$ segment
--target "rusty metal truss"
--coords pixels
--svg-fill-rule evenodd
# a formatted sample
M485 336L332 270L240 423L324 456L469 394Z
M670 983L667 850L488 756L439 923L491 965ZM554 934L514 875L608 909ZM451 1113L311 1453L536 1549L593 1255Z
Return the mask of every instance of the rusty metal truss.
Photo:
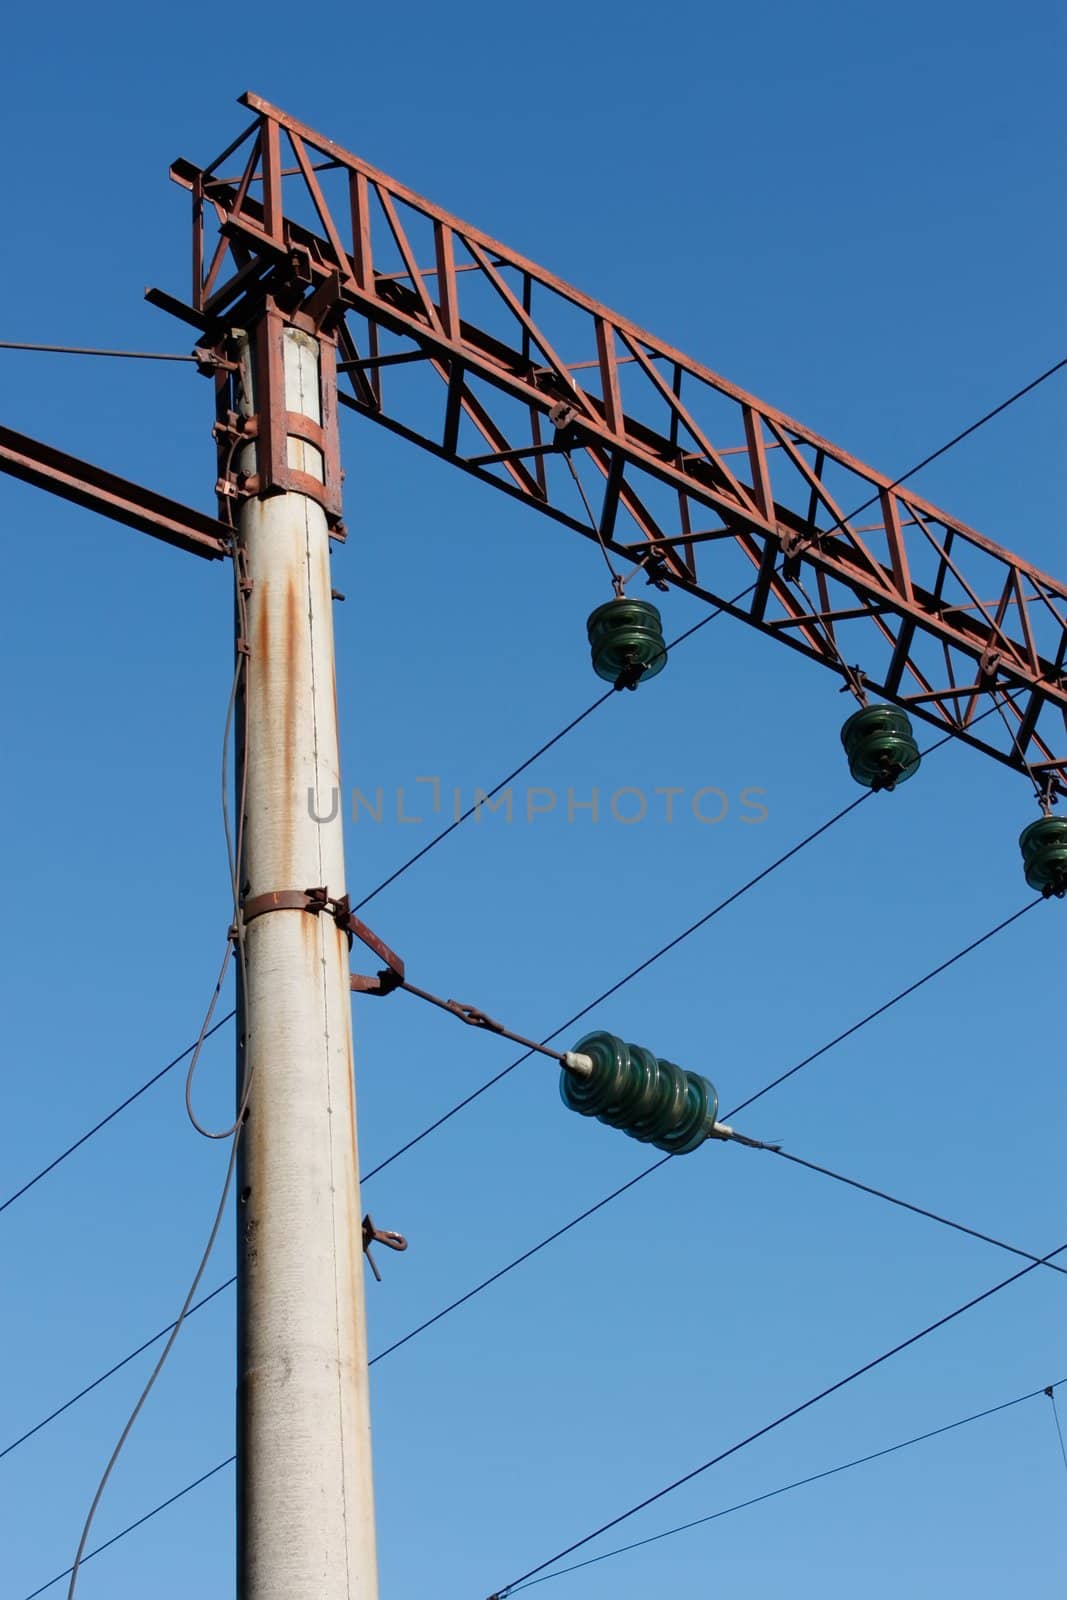
M171 175L193 195L193 282L191 307L155 290L149 297L201 328L209 346L269 296L336 333L344 404L605 546L652 581L700 596L833 670L851 686L895 702L940 729L1029 775L1048 797L1067 792L1067 587L787 417L254 95L241 97L255 118L245 132L205 170L180 159Z

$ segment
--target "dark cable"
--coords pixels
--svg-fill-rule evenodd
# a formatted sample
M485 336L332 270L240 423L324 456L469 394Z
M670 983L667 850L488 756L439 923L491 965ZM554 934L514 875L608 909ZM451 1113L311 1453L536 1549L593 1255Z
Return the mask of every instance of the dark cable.
M1025 904L1018 910L896 995L750 1096L726 1114L728 1118L747 1108L873 1020L884 1013L1012 924L1044 901L1039 896Z
M73 1143L0 1204L0 1213L5 1210L128 1107L176 1066L189 1057L198 1044L195 1040L190 1046L169 1062L121 1102ZM205 1041L236 1016L232 1010L202 1036Z
M10 341L0 341L0 349L73 355L145 360L184 362L195 362L197 358L190 354L183 354L77 347L70 347L61 345L26 343Z
M172 1322L141 1344L21 1435L0 1450L1 1460L57 1418L173 1330L176 1322ZM231 1276L188 1308L185 1321L236 1282L236 1276Z
M895 1196L887 1192L798 1156L777 1145L764 1144L761 1148L787 1161L905 1210L1035 1263L1048 1265L1049 1269L1067 1275L1067 1268L1055 1262L1043 1263L1043 1259L1028 1251Z
M1054 1388L1067 1380L1058 1380L1057 1384L1035 1390L880 1450L784 1485L740 1503L567 1567L516 1586L513 1592L601 1562L751 1507L786 1493L885 1457L1012 1408L1042 1394L1054 1397ZM120 1540L234 1462L237 1458L231 1455L89 1553L83 1560L88 1560ZM23 1600L34 1600L69 1573L69 1568L26 1596Z
M742 1439L637 1503L494 1592L489 1600L500 1600L550 1566L636 1514L783 1425L958 1318L1067 1250L1067 1242L1038 1261L1030 1263L996 1284L849 1373Z
M1042 1394L1051 1394L1051 1387L1038 1389L895 1444L783 1485L747 1500L604 1553L532 1579L528 1583L519 1585L513 1592L542 1583L687 1531L772 1499L789 1492L883 1458L1017 1406Z
M888 485L887 492L897 488L976 431L1040 385L1067 365L1067 356L1056 363L933 452L925 457ZM882 491L878 490L869 498L828 529L820 532L821 538L835 531L878 500Z

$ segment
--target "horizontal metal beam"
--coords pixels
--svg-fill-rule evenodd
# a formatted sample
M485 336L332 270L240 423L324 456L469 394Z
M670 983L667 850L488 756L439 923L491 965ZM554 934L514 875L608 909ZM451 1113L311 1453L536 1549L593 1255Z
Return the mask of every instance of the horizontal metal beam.
M9 428L0 425L0 471L150 535L173 546L208 559L219 559L230 554L230 532L218 519Z

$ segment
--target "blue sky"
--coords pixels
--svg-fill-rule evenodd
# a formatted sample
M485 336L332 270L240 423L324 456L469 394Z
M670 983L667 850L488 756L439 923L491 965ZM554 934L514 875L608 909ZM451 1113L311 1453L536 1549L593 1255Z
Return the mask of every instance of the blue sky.
M935 6L611 7L598 1L565 13L489 7L258 9L242 19L196 4L169 18L134 7L23 9L5 24L6 292L0 338L185 351L188 332L142 303L146 282L184 291L189 257L186 199L165 177L173 156L208 160L244 125L234 97L249 86L885 471L899 472L1062 355L1063 18L1057 7ZM374 1369L373 1396L383 1596L480 1597L1013 1270L1011 1257L757 1154L715 1146L669 1167ZM14 482L2 479L5 894L0 1189L14 1188L195 1036L229 917L217 785L231 646L227 575ZM853 797L837 734L848 708L830 676L737 624L716 621L637 694L616 697L539 764L528 780L556 791L717 785L735 801L722 823L541 819L468 825L376 900L371 921L427 987L471 1001L535 1036L552 1028ZM600 560L586 543L356 418L345 419L348 546L337 554L338 663L346 785L413 796L418 775L471 792L494 781L595 696L584 618L606 596ZM973 752L944 749L899 793L876 797L590 1018L714 1079L729 1107L1025 901L1015 838L1035 813L1025 783ZM1063 1244L1062 916L1052 902L751 1109L745 1129L1033 1251ZM554 1583L557 1600L686 1596L1060 1595L1065 1474L1043 1399L925 1446ZM187 1126L176 1072L1 1217L0 1447L173 1317L214 1209L224 1156ZM412 1240L367 1287L373 1353L648 1164L646 1150L562 1109L551 1065L533 1061L365 1188L375 1220ZM641 1537L1066 1375L1062 1278L1042 1270L631 1522L614 1543ZM201 506L212 505L211 392L192 369L2 353L5 422ZM143 1358L0 1463L0 1596L17 1600L69 1564L94 1484L147 1369ZM1062 573L1062 375L922 474L923 494L1050 571ZM105 1539L231 1452L233 1299L225 1294L190 1322L116 1472L95 1529ZM514 1054L400 997L356 1005L363 1166L368 1168ZM232 1473L225 1472L84 1569L84 1600L227 1593L232 1583ZM430 825L348 820L349 886L364 892L428 838ZM225 1029L206 1051L198 1088L204 1116L226 1116L233 1078ZM701 613L672 594L662 604L671 635ZM767 820L745 825L736 797L764 789ZM206 1286L233 1270L227 1229Z

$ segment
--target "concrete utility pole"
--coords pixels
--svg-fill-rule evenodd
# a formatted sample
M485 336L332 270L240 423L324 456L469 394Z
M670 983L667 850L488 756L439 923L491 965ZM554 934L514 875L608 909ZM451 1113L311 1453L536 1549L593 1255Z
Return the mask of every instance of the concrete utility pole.
M332 901L344 897L343 808L330 802L340 783L327 505L339 506L333 343L306 314L284 312L268 300L261 322L237 339L236 409L251 444L240 443L236 464L252 494L242 504L238 523L247 581L247 673L237 767L248 760L241 877L246 970L241 1000L252 1084L238 1167L238 1483L238 1600L377 1600L360 1201L357 1168L348 939L328 910L305 909L304 890L323 887ZM238 1042L238 1085L247 1068Z

